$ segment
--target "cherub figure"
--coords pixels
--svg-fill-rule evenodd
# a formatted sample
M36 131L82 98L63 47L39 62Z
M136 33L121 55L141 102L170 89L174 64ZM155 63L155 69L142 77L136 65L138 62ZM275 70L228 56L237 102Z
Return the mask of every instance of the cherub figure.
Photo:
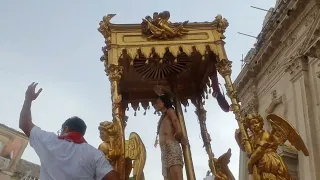
M245 119L245 127L249 129L253 133L249 138L253 151L251 155L249 155L248 168L249 174L252 174L255 180L291 180L287 167L281 158L277 153L278 146L284 144L288 140L297 150L301 150L307 156L309 155L308 151L303 141L300 136L292 126L285 120L278 116L274 114L269 114L266 119L269 121L272 128L271 132L263 129L264 124L263 119L260 115L256 113L252 113L247 115ZM244 151L243 141L242 136L238 129L236 132L236 139L242 151Z

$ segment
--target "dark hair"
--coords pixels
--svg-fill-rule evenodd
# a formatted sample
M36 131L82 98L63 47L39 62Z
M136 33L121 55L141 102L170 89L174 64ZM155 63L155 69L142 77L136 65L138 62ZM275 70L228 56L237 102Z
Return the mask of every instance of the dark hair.
M68 119L62 124L62 128L64 129L64 128L68 127L69 131L72 132L78 132L82 134L83 135L85 134L87 126L86 125L84 121L80 118L76 116L75 116L73 117L72 117Z
M159 95L157 99L159 99L163 102L165 107L168 109L169 108L173 108L173 102L171 100L170 96L166 94L164 94L160 96Z

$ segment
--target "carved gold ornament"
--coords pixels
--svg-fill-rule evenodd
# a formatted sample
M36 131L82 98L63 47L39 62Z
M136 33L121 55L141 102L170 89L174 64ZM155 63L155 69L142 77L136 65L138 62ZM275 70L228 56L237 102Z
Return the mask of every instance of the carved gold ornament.
M142 32L143 35L147 36L148 39L158 39L165 40L169 39L182 37L182 36L187 34L189 30L185 29L184 26L189 22L187 21L186 21L182 23L176 23L172 24L169 20L170 16L170 12L168 11L164 11L160 13L155 12L154 14L153 12L153 17L150 16L146 16L141 24Z

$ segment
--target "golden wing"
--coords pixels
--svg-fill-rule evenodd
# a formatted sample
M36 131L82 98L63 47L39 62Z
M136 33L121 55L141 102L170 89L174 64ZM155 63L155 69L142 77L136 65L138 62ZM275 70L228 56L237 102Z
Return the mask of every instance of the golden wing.
M146 22L147 22L148 28L151 32L153 35L160 35L166 30L162 29L161 29L152 24L151 22L145 19L142 20Z
M235 178L229 168L228 165L230 162L231 155L232 155L230 147L227 152L222 155L217 159L217 162L220 166L219 165L219 169L220 167L223 173L227 178L229 180L235 180ZM217 179L219 179L218 177Z
M129 138L129 146L127 151L128 157L129 159L133 160L133 171L134 179L137 180L144 180L144 175L143 170L145 165L146 159L146 150L144 145L140 137L137 133L133 132L131 132Z
M269 121L272 128L272 130L271 134L274 136L278 143L280 145L284 144L287 140L299 151L301 150L304 154L305 156L309 156L309 153L307 148L301 137L296 130L289 122L278 116L274 114L270 114L266 117L268 121Z

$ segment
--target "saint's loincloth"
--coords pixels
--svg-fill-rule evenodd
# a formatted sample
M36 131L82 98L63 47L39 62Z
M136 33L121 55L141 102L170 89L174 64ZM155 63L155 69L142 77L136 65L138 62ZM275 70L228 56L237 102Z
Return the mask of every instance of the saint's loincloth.
M182 151L179 143L180 142L172 140L174 141L168 141L163 145L161 147L161 151L162 169L162 173L164 177L168 177L168 171L170 167L177 165L183 166L183 162Z

